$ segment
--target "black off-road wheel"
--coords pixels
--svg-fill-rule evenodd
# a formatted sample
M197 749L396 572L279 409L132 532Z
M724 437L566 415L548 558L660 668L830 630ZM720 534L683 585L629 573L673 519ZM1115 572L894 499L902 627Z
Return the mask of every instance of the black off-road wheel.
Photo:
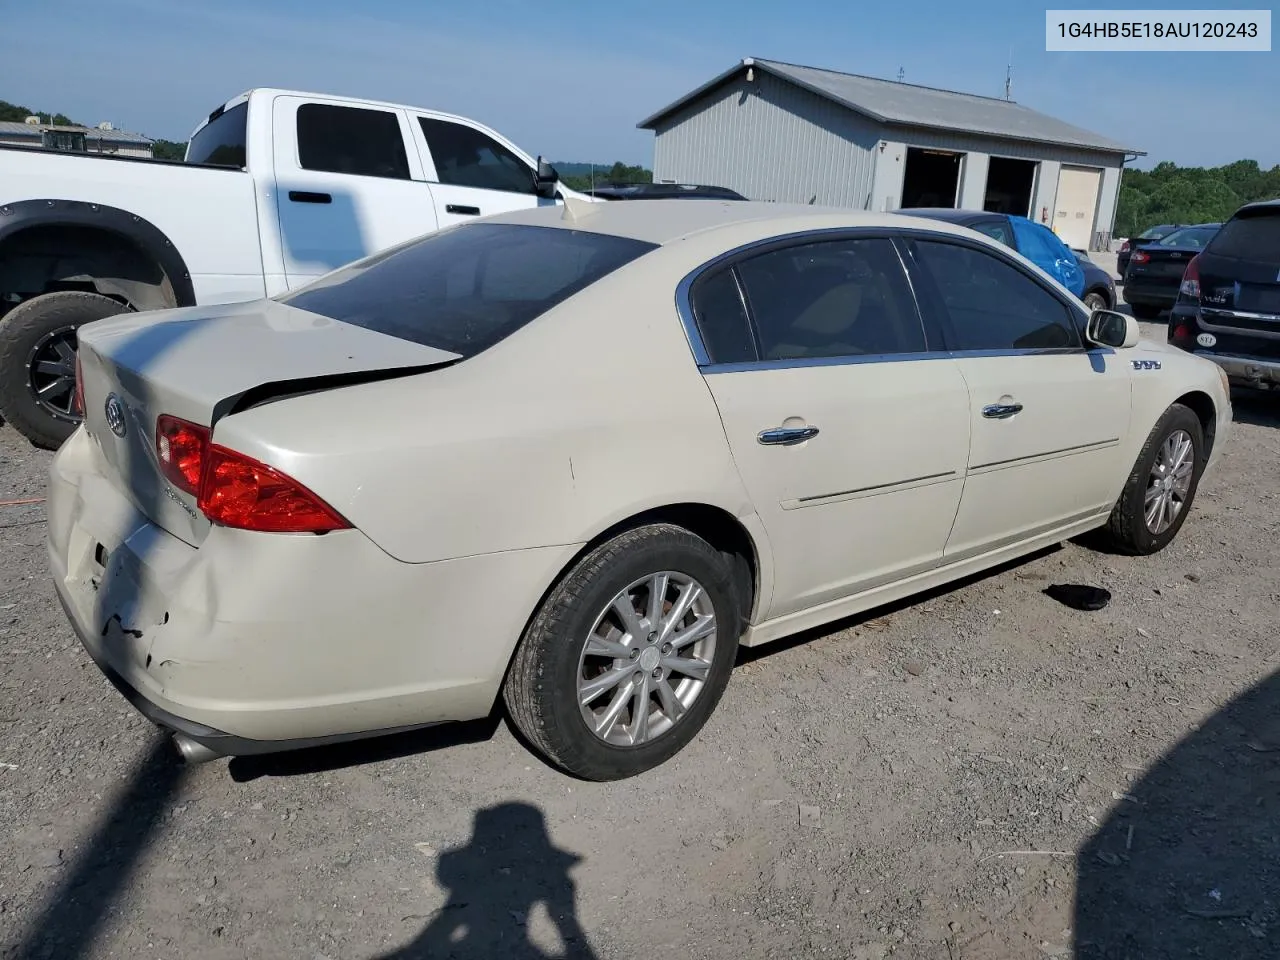
M668 760L685 747L706 723L724 691L734 665L742 625L731 565L711 544L680 527L660 522L626 531L584 555L549 593L521 639L504 685L504 698L511 721L532 746L562 770L587 780L606 781L635 776Z
M1162 416L1147 438L1106 526L1105 533L1109 545L1121 552L1136 555L1149 555L1164 549L1176 536L1190 511L1204 466L1206 454L1202 425L1195 412L1180 404L1173 404Z
M39 448L55 449L65 441L81 422L82 416L74 409L75 385L76 330L83 324L128 311L127 305L99 294L75 291L61 291L41 295L21 303L0 318L0 416Z

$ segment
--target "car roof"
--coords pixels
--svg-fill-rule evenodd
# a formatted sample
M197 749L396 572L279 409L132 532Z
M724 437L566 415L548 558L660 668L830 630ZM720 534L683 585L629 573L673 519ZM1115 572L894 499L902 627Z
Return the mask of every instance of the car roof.
M485 221L565 228L631 238L662 246L690 236L713 231L725 232L728 242L755 237L825 229L869 227L900 229L913 225L923 229L973 236L962 227L896 213L873 213L840 208L755 201L731 201L708 198L696 204L679 199L655 199L642 203L572 200L565 205L549 205L492 215Z
M978 210L947 208L905 208L895 212L905 215L915 216L958 223L964 223L981 218L1005 216L1004 214L992 213Z

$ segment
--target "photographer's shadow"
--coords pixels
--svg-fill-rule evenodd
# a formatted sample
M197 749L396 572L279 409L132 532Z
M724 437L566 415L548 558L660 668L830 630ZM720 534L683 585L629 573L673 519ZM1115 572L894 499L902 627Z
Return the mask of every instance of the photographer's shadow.
M575 885L568 872L583 858L553 846L541 811L528 804L511 802L477 811L470 843L441 853L435 870L439 883L450 893L447 903L425 929L409 944L376 960L476 960L501 957L505 960L548 960L553 957L596 959L577 917ZM544 905L562 949L551 953L534 943L529 934L536 905Z

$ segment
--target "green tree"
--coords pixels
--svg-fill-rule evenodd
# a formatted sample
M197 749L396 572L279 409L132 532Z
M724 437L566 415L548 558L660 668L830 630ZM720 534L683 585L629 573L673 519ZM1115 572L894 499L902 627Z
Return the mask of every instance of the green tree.
M1255 160L1244 159L1215 168L1181 167L1171 161L1162 161L1149 171L1125 169L1119 194L1115 231L1117 236L1135 236L1152 226L1162 223L1193 223L1225 220L1243 203L1280 197L1280 164L1264 171Z
M180 161L184 159L187 146L186 142L175 142L162 139L158 139L153 142L153 155L154 159Z

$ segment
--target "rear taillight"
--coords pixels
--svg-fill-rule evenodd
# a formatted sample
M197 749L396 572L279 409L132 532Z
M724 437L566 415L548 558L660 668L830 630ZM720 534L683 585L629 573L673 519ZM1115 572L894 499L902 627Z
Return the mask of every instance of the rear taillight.
M199 508L213 523L236 528L264 532L321 533L350 527L349 523L326 503L292 478L254 459L219 445L213 445L209 449L198 501Z
M168 415L162 415L157 419L156 432L156 446L159 463L163 474L177 488L193 496L198 495L210 436L208 428Z
M79 351L77 348L75 363L75 387L74 391L72 412L75 416L83 417L85 412L85 402L81 359Z
M1138 264L1144 264L1150 261L1150 255L1142 250L1136 250L1131 257L1131 263Z
M1198 263L1199 253L1187 264L1179 289L1180 295L1187 298L1198 302L1201 296Z
M198 507L213 524L260 532L320 533L350 528L350 524L330 506L299 483L276 469L231 449L211 443L209 428L167 415L157 419L156 438L157 455L164 476L179 489L196 497Z
M1174 341L1184 341L1190 339L1191 335L1191 330L1189 326L1185 324L1179 324L1171 328L1169 340Z

